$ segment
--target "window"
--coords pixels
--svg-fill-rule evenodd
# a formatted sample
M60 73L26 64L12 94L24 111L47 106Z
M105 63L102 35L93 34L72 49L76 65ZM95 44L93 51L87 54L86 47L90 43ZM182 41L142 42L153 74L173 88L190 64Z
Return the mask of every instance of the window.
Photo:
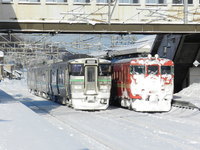
M145 67L143 66L130 66L130 73L132 74L136 74L136 75L140 74L144 74L145 70Z
M14 1L12 0L2 0L2 3L12 3Z
M100 64L99 67L99 76L107 76L111 74L111 68L109 64Z
M35 3L36 2L40 2L40 0L19 0L19 2L30 2L31 4L31 2Z
M71 75L76 76L83 76L84 75L84 71L83 66L82 64L72 64L71 67Z
M108 0L98 0L95 2L100 3L108 3Z
M166 0L146 0L146 3L149 4L166 4Z
M46 0L46 2L59 3L66 3L68 1L66 0Z
M148 72L147 70L148 74L153 74L154 75L158 74L159 67L157 66L155 66L151 65L153 66L148 66Z
M96 0L97 3L109 3L109 0ZM110 0L111 4L112 3L116 0Z
M90 3L90 0L74 0L75 3Z
M138 4L139 2L139 0L119 0L119 3L125 3L134 4Z
M173 0L173 4L184 4L184 0ZM188 0L188 4L193 4L193 0Z
M188 0L188 4L193 4L193 0Z
M60 69L58 72L58 84L64 84L64 71Z
M172 74L172 70L171 66L161 66L161 74Z
M87 82L95 82L95 67L91 66L93 67L87 67Z
M173 0L173 4L182 4L183 2L183 0Z
M55 84L56 84L57 80L57 70L52 70L52 83Z

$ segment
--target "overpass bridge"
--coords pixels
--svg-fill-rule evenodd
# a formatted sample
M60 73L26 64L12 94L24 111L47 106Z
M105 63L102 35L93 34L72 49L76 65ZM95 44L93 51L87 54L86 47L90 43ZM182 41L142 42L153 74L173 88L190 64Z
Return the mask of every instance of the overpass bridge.
M36 32L77 33L123 33L127 34L136 33L200 33L200 7L199 9L200 1L196 0L0 0L0 32L22 32L27 33Z

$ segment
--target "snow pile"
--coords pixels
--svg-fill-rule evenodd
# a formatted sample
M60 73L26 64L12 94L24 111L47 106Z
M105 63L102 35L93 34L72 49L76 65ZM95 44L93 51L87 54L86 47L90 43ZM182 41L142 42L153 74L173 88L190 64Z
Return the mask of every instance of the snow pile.
M200 101L200 83L194 83L192 84L188 87L183 89L183 90L179 92L181 95L189 97L198 98Z
M186 100L184 101L189 101L193 104L200 108L200 83L194 83L192 84L188 87L183 89L183 90L178 93L177 93L174 95L182 98L180 99L184 98Z

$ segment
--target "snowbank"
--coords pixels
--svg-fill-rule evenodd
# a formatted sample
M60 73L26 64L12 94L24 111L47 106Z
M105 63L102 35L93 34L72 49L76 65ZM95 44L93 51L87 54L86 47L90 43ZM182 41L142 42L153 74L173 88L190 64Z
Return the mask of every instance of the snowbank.
M188 87L183 89L183 90L178 93L175 94L175 97L178 98L185 99L183 100L188 101L200 108L200 83L194 83L192 84Z

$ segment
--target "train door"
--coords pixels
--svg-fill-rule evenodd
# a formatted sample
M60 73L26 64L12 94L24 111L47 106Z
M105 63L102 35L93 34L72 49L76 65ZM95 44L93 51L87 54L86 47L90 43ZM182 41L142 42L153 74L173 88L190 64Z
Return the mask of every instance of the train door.
M85 93L88 94L97 94L97 66L90 65L92 66L85 66Z

